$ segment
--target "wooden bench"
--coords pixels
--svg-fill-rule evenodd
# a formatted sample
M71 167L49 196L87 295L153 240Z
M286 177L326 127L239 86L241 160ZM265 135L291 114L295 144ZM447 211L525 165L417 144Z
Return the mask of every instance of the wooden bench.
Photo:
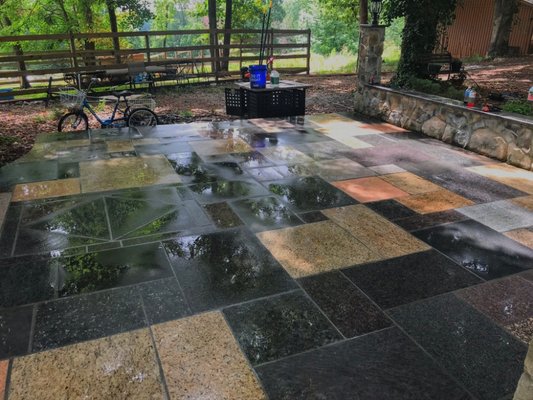
M437 77L441 74L448 74L448 81L452 73L460 73L462 68L462 64L456 63L450 53L439 53L435 54L422 54L418 59L418 63L420 67L420 73L427 75L433 78Z

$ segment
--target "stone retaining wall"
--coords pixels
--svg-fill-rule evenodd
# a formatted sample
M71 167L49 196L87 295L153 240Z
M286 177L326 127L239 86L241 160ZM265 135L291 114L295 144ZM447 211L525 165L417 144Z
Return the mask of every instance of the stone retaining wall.
M410 130L418 131L435 138L508 163L529 170L533 170L533 119L505 113L493 114L466 108L461 102L436 96L407 92L402 92L379 86L361 85L355 95L355 111L360 113L378 118L400 127Z

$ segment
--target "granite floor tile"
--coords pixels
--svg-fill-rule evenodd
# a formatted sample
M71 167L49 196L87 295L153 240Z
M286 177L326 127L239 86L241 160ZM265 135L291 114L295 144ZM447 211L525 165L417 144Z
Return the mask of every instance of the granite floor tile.
M510 332L516 337L526 344L530 344L533 339L533 317L531 317L523 320L509 325L505 328Z
M58 165L58 170L57 177L58 179L79 178L79 163L75 162L59 162Z
M301 152L289 146L281 146L277 147L272 147L264 149L260 149L260 152L269 159L273 161L276 165L295 164L308 164L313 162L313 159Z
M25 306L23 307L4 309L0 309L0 360L15 356L26 354L28 352L33 311L33 306ZM2 386L2 379L0 374L0 389Z
M156 324L184 317L190 314L190 310L187 302L176 279L174 278L168 278L149 282L138 285L137 289L141 296L144 310L149 324Z
M380 146L372 148L361 149L353 150L351 154L348 157L361 164L367 167L372 167L393 164L401 167L405 164L416 164L431 160L433 158L422 151L413 149L407 145L401 144L392 144L388 146Z
M16 235L18 230L22 212L22 206L19 204L11 204L7 209L3 220L3 224L0 227L0 258L9 257L13 255L14 247L16 240Z
M511 200L512 203L532 212L533 212L533 195L531 196L527 196L515 198Z
M361 202L371 202L399 197L408 195L409 194L388 183L377 177L369 177L357 179L334 182L333 185L342 190L355 199Z
M198 312L225 306L294 289L296 285L266 249L253 237L251 232L245 229L234 230L182 237L164 243L167 252L179 282L192 310Z
M132 151L136 150L134 149L132 141L114 140L112 141L107 141L106 144L108 153L109 152L126 152Z
M317 170L317 174L324 179L330 181L338 181L342 180L366 177L375 175L375 172L351 160L344 158L337 158L339 159L321 161L316 164Z
M380 146L384 145L385 146L390 145L395 143L396 141L397 140L392 137L388 137L387 135L383 135L374 133L372 133L368 135L358 135L357 138L374 146Z
M404 205L421 214L425 214L439 212L457 208L469 206L474 204L474 202L450 191L445 189L439 189L431 192L397 198L397 201Z
M333 342L341 339L341 336L303 292L299 291L287 294L240 305L224 309L224 314L236 338L252 365L256 365L295 354Z
M273 182L268 185L268 189L273 193L279 196L297 211L303 212L310 211L316 211L328 208L343 206L358 203L353 199L342 191L336 188L320 178L312 176L305 177Z
M435 251L431 250L401 257L355 267L343 270L343 273L381 307L386 309L412 302L481 283L480 279L457 265L446 257Z
M429 249L429 246L397 226L363 205L354 205L345 207L326 210L322 211L327 217L350 233L359 241L369 248L373 253L379 255L380 259L396 257Z
M174 171L168 160L163 155L156 155L154 156L119 158L107 160L88 161L80 162L80 177L82 193L105 191L162 184L180 183L179 177Z
M502 398L513 393L523 368L523 362L527 350L526 346L452 294L448 294L421 302L406 305L390 311L391 317L453 376L477 397L489 400Z
M257 235L263 244L281 264L293 278L303 277L376 260L381 258L358 240L336 224L330 221L326 221L259 233Z
M407 172L402 168L393 164L387 164L385 165L381 165L369 167L369 169L375 172L376 174L381 175L392 174L396 173Z
M494 164L490 165L473 167L468 169L478 174L514 188L526 193L533 194L533 172L529 171L506 164L502 163L498 164Z
M9 398L13 400L33 399L52 400L63 398L89 398L97 400L118 399L162 399L164 394L154 348L148 330L143 329L40 353L18 358L13 361L10 385Z
M0 191L9 191L14 185L24 183L53 180L57 178L58 169L57 165L57 161L49 160L49 161L14 163L3 166L0 170Z
M171 399L218 399L247 400L251 399L266 400L266 396L262 390L261 386L246 360L221 314L216 312L212 312L152 326L157 349Z
M309 212L298 214L299 218L303 220L306 223L312 223L324 221L327 221L328 219L322 212L318 211L313 211Z
M476 205L457 209L457 211L499 232L533 226L533 213L508 201L501 201Z
M248 199L233 202L230 204L251 231L257 232L276 229L293 226L301 225L302 221L283 203L274 197L262 197L258 198Z
M38 182L16 185L13 191L12 202L28 201L32 200L52 198L80 194L80 180L76 178L66 179L59 180Z
M34 332L32 344L32 351L40 351L107 336L147 326L142 307L141 298L134 288L123 288L115 290L107 291L42 303L37 306Z
M414 214L413 216L394 220L395 223L407 231L414 231L432 227L449 223L461 221L468 219L465 215L453 210L449 210L440 212L424 214ZM372 208L372 204L376 203L371 203L367 205Z
M469 303L499 324L505 327L513 324L533 317L533 282L528 281L518 276L514 276L500 280L490 282L463 290L457 293L458 297Z
M320 399L337 400L353 399L364 400L373 400L377 398L384 400L417 399L452 400L466 400L471 398L423 352L411 341L397 329L393 328L319 349L266 365L257 367L257 372L268 394L272 400L290 399L295 400Z
M308 143L295 145L303 152L314 160L317 161L326 161L326 160L342 158L342 154L350 150L348 147L336 141L325 141L327 142L313 143ZM361 165L349 160L351 162L353 167L361 167ZM348 160L343 160L347 162Z
M339 272L335 271L327 273L300 279L299 282L308 294L321 309L329 319L345 337L354 337L385 328L391 325L391 321L385 316L381 310L377 307L357 288Z
M284 178L281 172L278 171L276 167L266 167L262 168L255 168L247 170L248 174L249 174L255 179L261 182L266 181L271 181L280 180Z
M232 154L232 158L243 168L254 168L272 166L275 164L264 156L264 155L257 151L252 151L254 152L249 152Z
M214 222L217 227L224 228L230 228L237 227L243 225L242 221L239 217L231 208L226 202L207 204L203 206L206 211Z
M189 189L193 192L196 199L202 204L225 201L233 199L237 199L245 197L250 197L254 196L267 195L268 191L264 187L252 180L232 180L218 179L211 182L196 184L190 186Z
M207 156L223 154L240 153L250 152L254 150L246 143L246 142L239 138L236 139L230 138L226 139L222 139L206 141L198 141L190 142L190 145L196 153L202 157Z
M533 250L530 249L475 221L467 220L468 221L457 222L417 231L412 233L452 259L460 265L470 270L484 279L493 279L520 272L533 266Z
M152 155L159 155L163 154L165 155L177 153L191 152L193 149L191 145L185 141L181 140L166 139L161 139L160 143L148 145L135 145L135 152L141 156Z
M412 217L417 216L418 214L394 200L390 199L391 200L384 200L376 202L366 203L365 205L369 208L386 218L386 219L394 221L394 220Z
M0 398L5 398L5 391L7 378L9 362L10 361L6 360L4 361L0 361Z
M532 249L533 249L533 227L529 227L529 228L510 231L504 233L506 236L519 243Z
M380 177L380 178L404 191L410 194L419 194L431 192L436 191L441 189L441 187L418 176L409 172L403 172L399 173L384 175Z
M4 220L6 214L11 200L11 193L0 193L0 227L2 227Z

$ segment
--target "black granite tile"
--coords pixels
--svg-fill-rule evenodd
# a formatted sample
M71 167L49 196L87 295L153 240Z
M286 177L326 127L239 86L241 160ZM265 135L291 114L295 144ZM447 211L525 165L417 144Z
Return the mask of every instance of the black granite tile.
M457 263L470 270L484 279L493 279L520 272L529 268L533 268L533 250L530 249L475 221L468 220L413 232L415 236L426 242L452 259Z
M287 294L240 305L228 308L223 311L234 334L244 352L252 364L256 365L322 346L340 339L341 336L306 296L301 291Z
M263 197L259 198L247 199L233 202L230 204L236 212L252 232L257 232L294 226L301 225L302 221L284 204L275 197Z
M59 164L58 162L58 169L57 178L60 179L75 178L79 177L79 163L64 163L60 162Z
M494 400L513 393L523 369L523 364L527 349L525 345L516 340L502 329L490 322L490 320L456 297L452 293L424 301L403 306L390 311L391 317L453 376L465 385L468 390L481 399Z
M29 228L20 228L17 238L17 242L14 255L17 256L37 254L51 252L56 253L65 250L76 250L77 253L82 252L87 244L94 244L107 243L100 240L96 239L64 234L56 232L46 232L41 230L37 230Z
M33 306L26 306L24 307L5 309L0 309L0 360L11 357L25 355L28 351L33 311Z
M329 319L339 330L346 337L352 337L382 329L391 325L391 321L357 288L345 277L340 273L335 271L329 273L300 279L299 282L310 296L321 309Z
M298 211L304 212L307 211L315 211L324 209L344 206L354 204L358 202L340 190L321 179L317 177L303 177L289 180L279 181L271 183L268 187L271 192L281 197Z
M123 288L115 290L100 292L71 298L52 301L40 304L37 309L33 340L32 351L40 351L111 335L147 326L142 306L141 298L134 288Z
M153 187L135 188L131 189L121 190L106 193L106 195L118 198L122 198L149 202L151 204L155 204L159 205L161 203L174 205L184 200L190 200L192 197L188 190L183 186L155 186Z
M319 211L312 211L310 212L302 213L297 215L304 221L304 222L309 223L319 222L324 221L329 219L321 212Z
M227 200L253 196L267 195L269 193L263 187L253 180L231 180L217 179L215 181L192 185L189 187L195 194L197 200L203 203L207 203L218 202Z
M55 279L57 268L57 260L45 255L41 256L30 256L10 258L1 260L0 273L0 307L11 307L49 299L54 297L55 289Z
M251 176L258 181L262 182L267 181L272 181L279 180L284 178L283 174L277 170L277 167L266 167L262 168L258 168L248 169L247 172Z
M419 215L409 208L404 206L396 201L391 199L392 200L385 200L376 202L366 203L365 205L383 216L389 220L393 220L415 216Z
M272 256L248 230L242 229L182 237L175 240L163 242L170 259L177 277L193 311L198 312L221 307L293 289L297 287L295 283Z
M446 211L431 213L422 215L414 213L414 215L410 217L398 219L394 221L399 226L408 231L414 231L423 229L454 222L463 221L469 219L465 215L454 210L448 210Z
M231 228L243 225L243 223L241 220L229 206L227 202L217 203L203 205L206 211L214 222L217 227L224 228Z
M62 297L76 294L92 292L104 289L129 285L174 276L162 245L158 243L149 244L111 250L58 259L59 270L58 277L58 295Z
M175 278L166 279L149 282L136 286L142 298L144 308L149 324L155 324L164 322L175 319L181 318L190 314L188 305Z
M135 151L140 155L150 155L169 154L191 152L192 148L187 142L181 141L173 141L173 142L145 145L138 145L134 144Z
M480 279L432 249L431 251L416 253L401 257L353 267L343 270L343 273L380 306L386 309L462 288L483 282Z
M255 368L271 400L308 400L312 399L343 400L351 399L364 400L418 400L422 399L441 400L467 400L471 398L425 354L412 342L396 328L393 328L322 348Z
M58 170L57 161L52 160L48 161L30 162L13 163L3 166L0 170L0 192L10 191L12 187L18 184L31 182L53 180L58 177Z
M75 163L83 161L90 161L110 158L105 143L96 143L86 146L70 147L59 154L58 160L63 163Z
M180 177L181 181L186 184L210 181L211 179L208 174L205 164L197 154L193 152L187 153L179 153L167 155L167 158L176 172Z
M236 153L231 155L242 168L248 168L265 167L275 165L262 154L258 152L254 151L255 152L241 153Z

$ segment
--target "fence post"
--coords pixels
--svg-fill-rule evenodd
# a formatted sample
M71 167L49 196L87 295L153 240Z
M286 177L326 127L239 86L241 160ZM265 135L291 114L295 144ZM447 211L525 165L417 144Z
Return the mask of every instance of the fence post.
M74 36L72 32L71 31L69 35L70 45L70 49L71 53L72 63L71 65L78 70L78 65L76 49L75 45L75 41Z
M311 52L311 31L309 28L307 31L307 50L306 69L307 69L306 74L308 75L310 74L310 70Z
M150 43L149 36L147 33L145 36L145 45L146 49L147 61L150 62L151 60Z

